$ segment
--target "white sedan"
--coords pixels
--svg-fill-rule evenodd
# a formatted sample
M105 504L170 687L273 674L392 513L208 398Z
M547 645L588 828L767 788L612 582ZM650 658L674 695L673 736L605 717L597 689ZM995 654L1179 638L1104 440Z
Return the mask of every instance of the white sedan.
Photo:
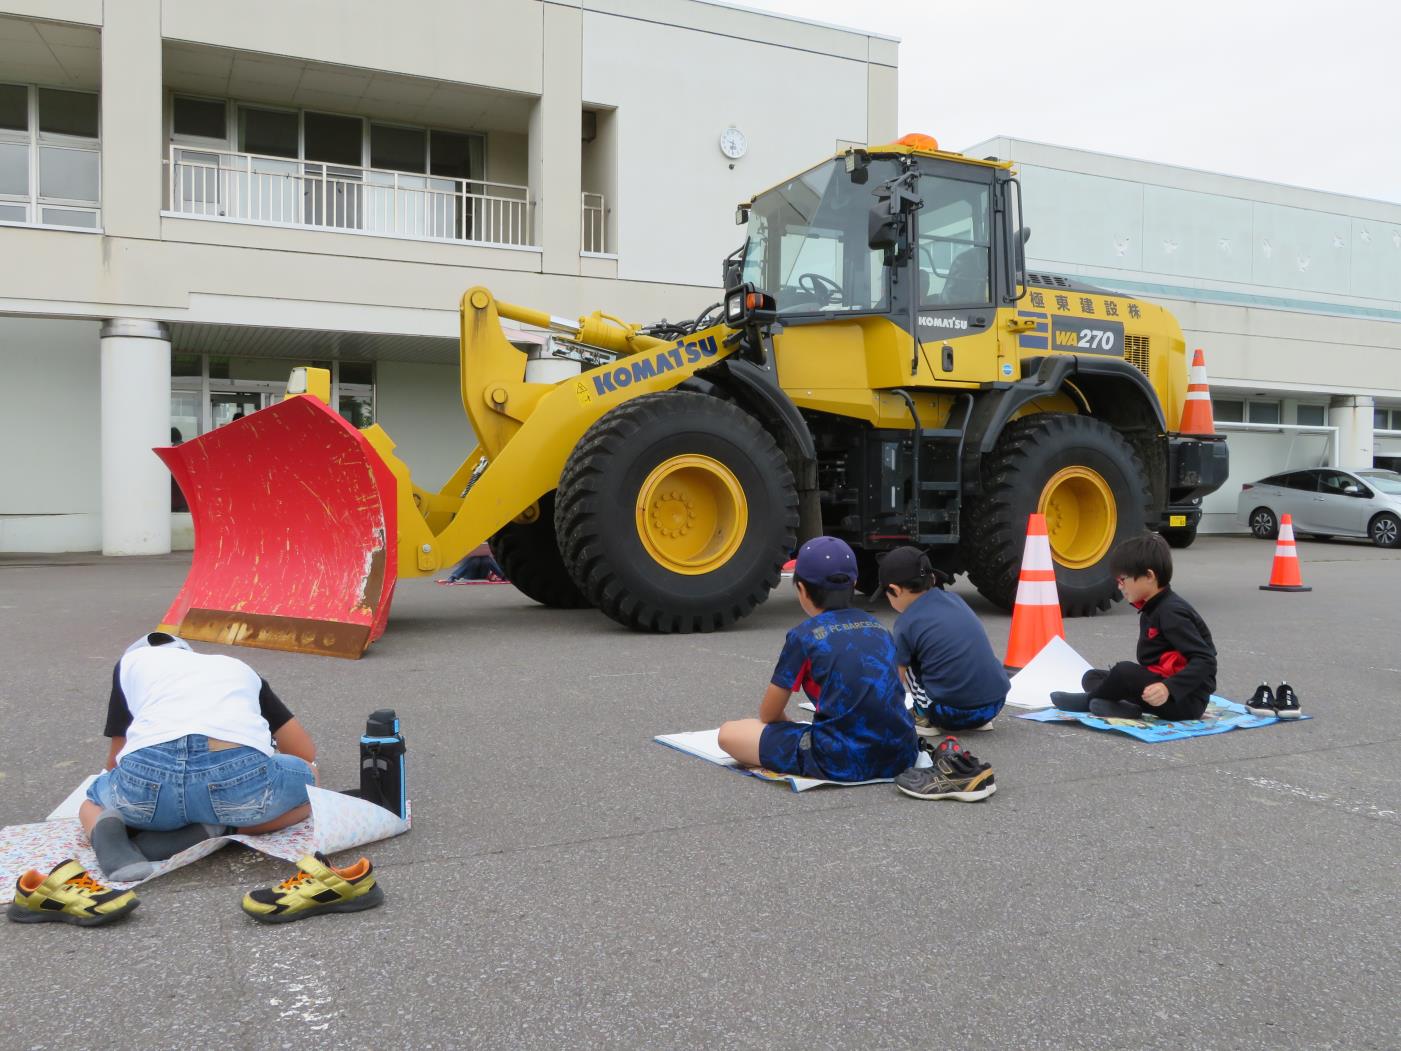
M1282 514L1290 514L1295 532L1325 539L1334 536L1366 537L1379 547L1392 548L1401 545L1401 473L1378 469L1344 471L1330 467L1287 471L1242 486L1237 509L1238 521L1259 539L1276 539Z

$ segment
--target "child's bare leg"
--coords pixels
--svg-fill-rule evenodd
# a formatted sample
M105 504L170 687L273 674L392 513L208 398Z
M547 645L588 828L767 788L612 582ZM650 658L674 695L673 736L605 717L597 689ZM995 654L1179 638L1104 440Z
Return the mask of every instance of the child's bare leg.
M93 828L102 812L102 807L90 800L84 800L80 807L78 817L85 834L91 839Z
M719 728L718 745L742 764L749 766L760 766L760 741L766 724L757 719L750 718L727 721Z

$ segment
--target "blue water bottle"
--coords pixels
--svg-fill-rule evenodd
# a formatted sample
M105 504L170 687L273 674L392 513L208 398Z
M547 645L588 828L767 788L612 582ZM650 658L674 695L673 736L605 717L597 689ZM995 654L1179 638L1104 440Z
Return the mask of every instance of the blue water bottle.
M395 710L381 709L373 712L368 719L365 733L360 740L361 771L360 776L360 796L366 800L386 808L403 819L407 819L406 763L406 745Z

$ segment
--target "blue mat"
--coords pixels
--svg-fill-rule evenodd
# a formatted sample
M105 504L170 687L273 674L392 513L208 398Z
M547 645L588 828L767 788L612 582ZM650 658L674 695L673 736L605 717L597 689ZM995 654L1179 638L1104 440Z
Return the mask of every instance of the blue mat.
M1239 729L1250 729L1273 725L1282 721L1276 717L1263 717L1252 714L1243 706L1214 694L1201 720L1168 721L1149 716L1142 719L1103 718L1087 713L1068 712L1050 708L1019 715L1021 719L1043 722L1062 722L1075 721L1094 729L1119 732L1145 742L1152 743L1219 734ZM1302 719L1312 718L1306 715Z

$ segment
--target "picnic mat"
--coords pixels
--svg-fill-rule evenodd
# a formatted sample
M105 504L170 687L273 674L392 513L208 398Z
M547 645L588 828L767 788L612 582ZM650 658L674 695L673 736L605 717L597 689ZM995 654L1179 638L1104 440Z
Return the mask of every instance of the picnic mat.
M753 768L740 765L737 760L721 749L718 744L718 728L714 729L656 736L654 740L666 746L736 772L770 782L787 781L794 792L799 792L826 785L841 787L865 784L888 783L894 779L888 778L857 782L844 782L807 778L779 773L762 768Z
M207 839L157 865L149 880L204 858L233 841L289 862L316 851L331 854L407 832L412 823L379 806L357 798L312 786L307 788L313 814L308 820L278 831L260 835L235 834ZM116 889L127 889L143 881L119 883L106 880L75 815L87 783L75 790L46 821L7 827L0 831L0 903L11 901L16 880L25 870L33 868L46 873L64 859L73 858Z
M1120 732L1145 742L1152 743L1219 734L1234 730L1268 726L1283 721L1274 716L1264 717L1252 714L1244 706L1213 694L1203 718L1196 720L1174 721L1161 720L1154 716L1138 719L1103 718L1086 713L1067 712L1052 708L1019 715L1021 719L1043 722L1059 722L1076 721L1094 729Z

